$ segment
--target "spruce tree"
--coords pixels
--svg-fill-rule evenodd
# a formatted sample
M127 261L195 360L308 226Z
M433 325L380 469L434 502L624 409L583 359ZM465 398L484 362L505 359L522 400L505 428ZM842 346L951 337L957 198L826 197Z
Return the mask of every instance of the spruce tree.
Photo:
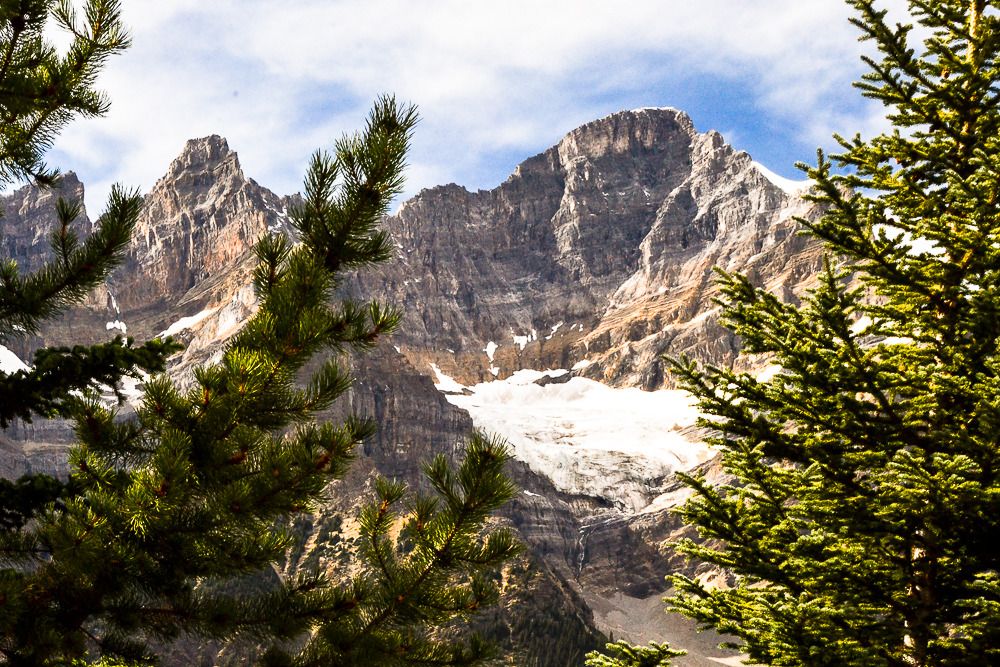
M457 468L440 456L425 467L431 495L412 495L400 482L378 479L371 504L362 511L354 563L342 573L308 572L278 582L258 576L280 561L295 539L289 519L322 503L331 481L343 474L358 443L373 432L373 423L357 416L338 424L316 423L315 416L351 387L350 374L338 361L348 349L369 349L398 324L399 312L374 302L337 301L334 294L342 274L391 257L391 243L378 224L399 188L416 111L384 97L377 102L362 133L337 141L333 154L316 153L307 173L303 203L290 214L299 242L268 234L257 243L254 282L260 309L226 345L220 362L196 369L194 385L185 391L161 373L149 380L135 416L122 415L94 391L99 383L115 386L122 375L139 367L154 373L175 345L159 340L134 350L126 340L89 348L41 351L31 370L0 378L2 419L57 414L73 418L79 443L71 449L68 481L37 475L3 484L0 504L0 661L12 665L60 665L80 661L156 663L155 649L179 637L242 640L261 648L258 664L291 665L476 664L491 652L456 621L497 599L496 567L518 549L509 531L486 525L490 514L515 493L503 470L508 455L502 442L474 433ZM55 74L61 61L41 37L47 12L69 26L71 4L36 1L2 3L4 67L2 171L6 178L30 176L45 184L55 177L41 162L44 149L68 113L101 113L103 101L90 87L102 57L125 46L115 1L89 0L84 26L76 26L65 80ZM97 232L81 243L70 231L78 206L61 203L52 265L26 278L8 261L0 278L0 334L24 334L84 294L117 263L138 213L139 197L117 190ZM53 93L38 81L63 81L70 92ZM307 372L306 363L318 359L318 371Z
M1000 531L1000 122L997 58L1000 36L996 6L985 0L908 0L909 15L916 26L892 24L875 0L851 0L855 24L878 54L863 58L869 69L857 85L863 94L886 105L892 129L871 139L837 137L843 151L807 170L814 183L812 198L827 210L819 222L800 221L827 246L828 258L816 286L799 306L783 302L737 275L721 274L723 320L742 338L746 352L769 358L782 369L772 380L680 360L675 367L684 385L696 395L732 483L713 488L701 477L683 476L696 493L681 511L704 540L681 545L690 556L734 574L730 588L709 588L696 579L676 575L673 606L701 622L735 637L752 662L775 665L907 666L1000 664L1000 554L993 539Z

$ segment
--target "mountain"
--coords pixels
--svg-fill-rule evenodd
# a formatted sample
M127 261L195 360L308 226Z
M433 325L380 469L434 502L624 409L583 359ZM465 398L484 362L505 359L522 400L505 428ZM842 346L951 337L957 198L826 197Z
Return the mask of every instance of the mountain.
M738 342L718 325L712 267L741 271L787 299L801 293L819 269L817 244L798 234L794 218L818 213L798 195L805 186L779 180L713 132L698 133L685 113L671 109L642 109L614 114L571 131L556 146L523 162L505 182L492 190L472 192L453 184L422 191L384 221L398 251L395 261L349 277L341 287L344 296L375 296L405 309L401 331L374 352L352 360L356 383L344 405L332 408L331 417L354 409L375 417L379 428L329 507L299 523L304 545L283 567L336 567L340 557L329 536L349 532L336 515L357 505L374 470L420 484L420 463L439 451L453 456L474 425L494 430L511 439L516 459L510 471L523 491L502 513L529 546L525 557L507 572L511 582L503 605L478 623L526 665L579 665L583 652L602 642L601 631L640 641L669 638L693 651L681 664L708 664L718 638L693 635L690 625L662 613L663 578L673 567L699 571L673 554L665 541L687 531L670 511L686 494L671 478L675 470L702 466L710 476L721 473L693 423L695 412L683 393L674 389L661 357L665 352L760 371L767 361L740 357ZM169 372L183 382L195 364L210 360L256 306L249 282L252 243L264 233L289 233L287 213L297 197L279 197L246 176L224 138L214 136L190 141L150 192L127 261L105 287L38 336L10 347L23 360L37 345L99 340L124 330L140 339L167 332L186 343ZM0 433L0 473L12 477L29 470L61 470L71 435L66 424L39 421ZM40 263L54 195L24 188L4 200L4 251L28 267ZM213 647L175 647L178 664ZM70 174L63 181L63 194L80 197L83 185Z
M575 129L553 148L522 163L502 186L473 194L454 184L422 191L386 221L399 249L397 262L358 278L360 292L377 292L406 307L407 320L397 341L409 359L432 362L464 384L490 379L489 367L497 367L501 378L520 368L569 368L583 359L591 363L581 375L614 385L657 389L670 382L657 358L668 348L716 363L732 363L736 347L715 324L711 303L713 266L747 271L777 291L791 293L815 268L815 255L804 251L808 241L794 234L793 215L810 215L810 206L772 182L746 153L733 150L717 132L697 133L687 115L667 108L618 113ZM493 363L483 349L492 339L497 345Z

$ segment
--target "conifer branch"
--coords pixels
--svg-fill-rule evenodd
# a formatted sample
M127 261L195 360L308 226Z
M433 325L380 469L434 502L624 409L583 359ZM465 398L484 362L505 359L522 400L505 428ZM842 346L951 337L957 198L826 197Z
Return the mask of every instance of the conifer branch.
M676 577L675 608L738 639L755 662L792 665L954 665L997 661L1000 635L967 610L1000 609L998 591L980 584L1000 567L995 554L983 548L976 533L997 514L994 499L1000 484L993 412L1000 402L996 340L997 254L991 245L998 219L995 133L1000 124L996 90L997 21L984 0L909 0L910 12L926 36L921 54L909 47L910 26L889 26L872 0L853 0L855 23L880 52L858 88L885 105L896 128L870 140L837 138L845 152L832 158L853 174L836 176L822 153L810 174L817 183L811 199L827 207L821 221L805 224L842 263L828 266L801 306L784 305L739 277L721 276L723 321L744 339L746 351L770 354L783 371L766 383L725 369L701 369L683 360L674 365L681 383L697 396L726 469L736 480L715 489L698 477L682 477L695 493L681 514L716 542L682 542L678 548L735 576L733 588L711 589L690 578ZM914 249L917 242L933 244L931 252Z

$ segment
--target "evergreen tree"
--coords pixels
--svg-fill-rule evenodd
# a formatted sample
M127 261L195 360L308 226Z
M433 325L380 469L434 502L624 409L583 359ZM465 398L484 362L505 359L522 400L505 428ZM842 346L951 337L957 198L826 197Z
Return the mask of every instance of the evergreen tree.
M3 485L0 506L0 660L11 665L53 665L85 660L155 663L154 647L184 634L223 640L243 638L269 649L258 660L263 665L475 664L491 653L454 621L497 599L496 567L518 549L509 531L486 526L489 514L515 493L503 470L507 457L504 444L474 433L457 469L440 456L425 467L433 495L412 497L399 482L378 480L373 501L360 515L359 551L349 577L311 571L272 585L255 576L271 568L295 540L287 519L322 502L329 483L345 471L356 444L372 433L372 423L356 416L340 424L316 424L314 416L350 388L350 377L335 359L348 349L368 349L398 324L398 312L375 303L337 302L333 297L341 273L384 260L392 254L388 236L376 226L402 185L401 174L416 113L386 97L377 102L362 133L338 141L333 154L316 153L306 177L304 203L290 214L301 241L293 246L282 236L266 236L256 245L258 311L226 346L220 362L196 370L194 387L183 391L163 374L150 379L135 417L124 418L95 395L96 383L113 385L136 367L157 371L174 345L159 340L137 350L119 340L101 347L42 351L31 370L0 378L3 421L37 412L74 418L79 442L71 451L69 481L36 475ZM6 64L0 79L4 108L2 159L5 177L53 178L40 161L46 145L68 114L103 112L103 100L90 89L96 65L126 43L115 2L89 0L84 27L74 24L69 2L2 2ZM99 282L119 259L138 212L138 195L114 192L99 231L81 243L69 230L79 208L60 203L54 263L34 276L21 277L11 261L0 278L0 333L11 337L29 331ZM47 12L65 25L74 25L75 44L63 61L41 39ZM328 358L300 384L306 363L319 355Z
M121 24L119 3L113 0L88 0L82 21L70 2L27 0L0 0L0 186L27 177L44 187L58 184L58 173L44 165L43 156L55 135L72 117L101 115L107 108L107 101L92 85L106 58L127 48L129 39ZM37 332L41 322L54 317L92 290L119 264L140 212L141 196L115 186L95 231L82 241L73 227L82 209L78 202L57 201L58 226L51 237L53 259L34 274L23 275L13 259L0 261L0 345L13 338ZM123 376L140 370L149 373L163 371L166 356L177 348L169 341L151 341L137 348L131 339L118 338L99 345L39 349L30 368L10 374L0 371L0 428L6 428L15 417L30 421L33 415L68 416L73 395L101 386L116 388ZM35 474L13 482L0 479L0 522L6 529L17 529L65 491L65 485L50 475ZM62 56L43 39L43 30L49 17L74 37Z
M1000 664L1000 555L993 538L1000 530L1000 126L997 56L1000 38L996 6L985 0L908 0L909 14L918 27L890 24L874 0L851 0L863 38L878 48L858 88L887 107L893 129L871 139L837 137L843 151L830 160L820 154L817 166L807 171L814 181L813 198L828 210L819 222L802 221L830 252L817 285L800 306L784 303L737 275L721 274L724 321L743 338L746 352L768 356L783 369L770 381L682 360L675 365L684 385L697 396L733 482L713 489L703 478L684 476L695 493L682 512L707 540L682 545L689 555L735 574L733 587L711 589L692 578L676 576L675 608L736 638L753 662L776 665L907 666Z
M102 116L109 107L107 98L92 86L106 59L128 47L129 37L120 20L120 3L116 0L86 0L82 19L70 0L1 0L0 5L0 139L0 185L22 177L52 184L58 173L44 165L44 154L60 130L75 116ZM43 31L49 18L74 37L63 55L45 41Z
M102 115L109 108L106 98L92 86L106 59L128 47L129 38L121 23L119 3L115 0L88 0L81 17L69 0L0 0L0 186L26 177L44 186L57 184L59 174L45 165L42 157L59 130L74 117ZM58 225L51 238L54 259L33 275L21 275L15 260L0 261L0 344L13 337L37 332L40 323L55 316L103 282L108 273L119 264L141 208L141 196L115 186L95 232L82 241L73 226L81 211L80 203L59 201L57 207ZM175 347L159 340L134 349L130 340L117 339L104 345L40 350L32 369L7 376L0 371L0 427L6 427L14 417L30 420L33 413L47 415L66 414L65 402L73 393L101 384L116 387L122 375L139 369L152 373L163 369L163 360ZM63 55L44 40L43 30L49 17L74 37Z
M606 644L606 649L610 655L594 651L587 654L585 663L585 667L669 667L671 658L684 655L685 652L669 648L666 644L659 644L653 641L647 647L632 646L623 641L619 641Z

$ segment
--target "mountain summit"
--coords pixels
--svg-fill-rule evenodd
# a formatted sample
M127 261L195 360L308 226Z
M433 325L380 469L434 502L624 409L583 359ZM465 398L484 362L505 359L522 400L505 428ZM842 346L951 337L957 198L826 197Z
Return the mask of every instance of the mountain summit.
M188 140L179 156L173 160L164 178L175 179L185 172L196 174L215 170L228 160L234 161L236 170L240 170L237 154L231 150L226 139L218 135L212 135Z
M358 294L374 292L389 301L409 305L399 339L404 352L419 366L432 363L464 384L505 377L522 368L569 368L586 361L585 376L614 385L654 389L670 385L659 358L665 352L688 353L714 363L733 363L736 343L714 323L712 267L747 269L775 291L792 294L817 268L818 256L795 231L794 216L813 214L809 205L772 182L744 152L733 150L717 132L697 133L688 115L673 109L643 109L616 113L572 130L554 147L522 163L504 183L491 190L472 193L454 185L425 190L402 206L386 223L398 246L399 261L376 275L359 275Z

